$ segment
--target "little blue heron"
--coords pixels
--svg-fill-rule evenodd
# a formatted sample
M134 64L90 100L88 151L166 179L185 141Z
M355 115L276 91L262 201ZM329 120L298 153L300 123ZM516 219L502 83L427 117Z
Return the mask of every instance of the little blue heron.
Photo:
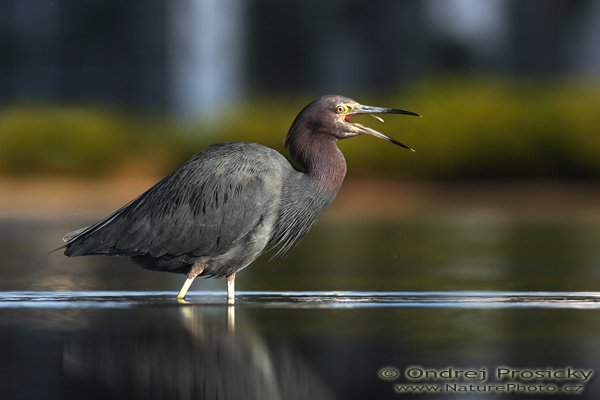
M66 256L99 255L129 256L144 267L153 270L187 274L187 278L177 297L183 299L196 276L227 278L227 296L229 303L234 301L234 282L236 273L250 264L267 248L274 248L278 254L285 252L301 239L333 200L340 188L346 172L346 162L336 144L337 140L365 134L372 135L411 150L411 148L373 129L350 121L354 115L383 113L419 115L408 111L362 105L347 97L329 95L310 103L298 114L289 130L285 144L301 171L294 169L288 160L275 150L258 144L238 142L211 145L131 202L95 224L69 233L64 237Z

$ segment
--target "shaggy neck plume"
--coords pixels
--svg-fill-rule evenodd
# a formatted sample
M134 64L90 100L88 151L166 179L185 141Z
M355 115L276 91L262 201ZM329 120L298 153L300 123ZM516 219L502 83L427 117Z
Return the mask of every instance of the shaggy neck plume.
M292 157L304 170L308 177L314 181L320 189L330 192L337 193L340 188L346 173L346 162L341 152L337 147L335 137L325 132L318 128L312 129L308 129L302 126L292 126L287 138L286 143Z

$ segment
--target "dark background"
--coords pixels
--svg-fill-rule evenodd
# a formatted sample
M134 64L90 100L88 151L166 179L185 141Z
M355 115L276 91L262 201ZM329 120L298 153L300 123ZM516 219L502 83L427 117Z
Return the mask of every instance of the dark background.
M393 105L422 113L424 119L391 118L383 129L419 150L419 158L408 157L367 138L342 144L354 172L367 175L373 173L423 180L501 179L596 180L600 165L598 77L600 73L600 6L598 1L539 0L447 1L306 1L291 5L277 1L178 1L6 0L0 6L0 105L0 174L83 176L119 171L123 177L123 165L144 165L152 157L154 169L146 175L164 174L209 142L228 140L256 141L282 149L282 138L297 112L309 101L326 93L341 93L367 104Z

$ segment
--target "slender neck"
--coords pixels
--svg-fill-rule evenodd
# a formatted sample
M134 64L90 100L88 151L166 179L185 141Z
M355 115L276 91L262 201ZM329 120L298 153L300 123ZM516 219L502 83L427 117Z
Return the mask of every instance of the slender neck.
M293 158L304 170L309 179L313 180L317 185L317 187L325 191L337 193L340 188L346 173L346 163L343 155L336 145L336 139L331 135L325 132L321 132L317 129L312 131L301 126L293 126L290 130L286 143Z

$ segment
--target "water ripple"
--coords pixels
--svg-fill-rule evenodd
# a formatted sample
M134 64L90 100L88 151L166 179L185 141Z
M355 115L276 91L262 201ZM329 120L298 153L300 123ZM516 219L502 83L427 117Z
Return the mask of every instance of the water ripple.
M541 308L600 309L600 292L515 292L493 291L449 291L427 292L391 292L305 291L297 292L239 291L236 297L236 307L286 308L426 308ZM0 292L0 309L15 308L126 308L144 306L160 306L179 305L175 292L121 291L84 291L80 292ZM220 291L199 291L189 293L184 305L226 305L225 293Z

